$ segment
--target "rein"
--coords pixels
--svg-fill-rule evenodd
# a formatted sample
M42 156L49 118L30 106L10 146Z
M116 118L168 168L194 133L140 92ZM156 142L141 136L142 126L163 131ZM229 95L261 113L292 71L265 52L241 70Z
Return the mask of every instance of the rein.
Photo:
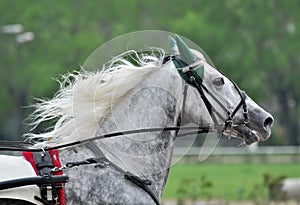
M101 150L97 147L91 146L93 141L102 139L141 133L161 131L169 131L190 130L197 130L195 131L185 132L177 135L178 137L182 136L186 136L194 134L206 133L211 132L222 130L224 127L216 126L205 126L201 127L189 126L184 127L178 126L173 127L157 128L148 128L131 130L100 135L89 139L74 142L56 146L52 147L48 147L39 149L26 148L10 147L0 147L0 151L19 151L32 152L37 154L39 153L43 154L49 151L54 150L65 148L73 146L80 144L84 144L88 146L96 155L101 155L100 157L90 158L83 161L69 162L65 165L61 167L55 167L51 169L51 173L59 172L65 169L71 168L75 166L88 165L95 164L95 168L102 168L113 167L122 174L123 174L125 179L131 182L137 186L145 191L152 199L156 205L159 205L159 199L149 186L151 186L151 181L139 177L129 172L122 169L105 157ZM15 180L11 180L0 182L0 190L17 187L35 184L42 187L46 184L55 184L56 180L61 183L66 183L68 180L68 176L52 176L49 171L48 175L29 178L22 178ZM48 202L42 198L36 197L34 198L45 204L48 204ZM0 145L3 144L9 145L8 141L0 141Z
M98 140L103 139L133 134L144 133L162 131L169 131L190 130L197 130L192 132L187 132L177 135L179 137L186 136L198 133L198 134L202 133L213 132L217 131L222 130L223 126L205 126L201 127L195 126L175 126L173 127L168 127L162 128L164 127L148 128L136 129L132 130L122 131L105 134L96 136L92 138L77 141L60 145L51 147L41 148L30 148L22 147L24 148L12 147L0 147L0 151L22 151L39 152L43 152L58 149L66 148L81 144L84 144ZM8 141L0 141L0 146L3 143L7 144Z

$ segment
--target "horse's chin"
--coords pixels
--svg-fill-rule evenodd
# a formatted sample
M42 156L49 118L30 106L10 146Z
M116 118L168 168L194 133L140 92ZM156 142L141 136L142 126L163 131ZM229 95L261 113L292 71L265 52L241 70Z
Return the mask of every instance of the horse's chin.
M271 133L266 133L262 134L254 130L253 130L247 126L243 125L235 127L234 128L230 130L226 130L224 133L233 137L243 139L246 145L250 145L253 143L267 140L269 138L270 134Z

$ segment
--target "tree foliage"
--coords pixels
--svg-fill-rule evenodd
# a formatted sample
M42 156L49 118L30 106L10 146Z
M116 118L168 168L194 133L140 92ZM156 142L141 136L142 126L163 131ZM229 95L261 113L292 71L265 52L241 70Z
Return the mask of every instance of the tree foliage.
M59 75L75 69L80 69L80 66L93 50L109 39L128 32L148 29L165 30L180 34L194 41L206 51L217 67L238 83L256 101L267 102L266 108L273 111L277 121L273 143L288 144L299 144L299 103L300 97L298 76L300 71L298 59L300 15L297 1L262 0L240 0L184 1L180 0L166 1L146 1L130 0L124 1L112 0L88 1L64 0L54 2L50 0L38 1L28 0L24 1L12 0L2 0L0 4L0 25L19 23L23 24L26 30L35 32L35 38L33 42L16 46L14 36L6 34L0 34L0 67L0 98L1 102L0 111L0 138L16 139L24 130L22 122L29 112L23 108L33 102L33 97L51 97L57 89L58 84L52 79Z

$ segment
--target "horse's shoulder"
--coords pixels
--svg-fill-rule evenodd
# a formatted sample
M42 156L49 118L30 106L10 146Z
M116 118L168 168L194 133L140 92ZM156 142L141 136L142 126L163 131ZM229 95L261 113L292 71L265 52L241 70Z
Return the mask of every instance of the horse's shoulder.
M99 168L95 168L91 166L90 168L85 167L77 168L73 173L69 171L68 175L73 179L77 179L81 175L80 180L74 180L66 185L66 197L68 202L77 201L92 201L96 204L102 203L123 204L148 204L152 202L151 197L142 189L137 186L131 182L125 179L124 174L117 171L112 168L103 169ZM86 192L84 189L90 190L92 188L94 192ZM76 187L81 187L81 189L76 189Z

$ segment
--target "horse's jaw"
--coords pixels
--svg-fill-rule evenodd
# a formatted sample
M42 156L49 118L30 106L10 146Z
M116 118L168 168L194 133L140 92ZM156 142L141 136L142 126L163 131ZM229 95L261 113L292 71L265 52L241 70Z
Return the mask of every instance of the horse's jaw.
M227 130L223 133L226 135L237 138L242 139L245 143L246 145L250 145L253 143L268 140L271 134L271 131L269 130L262 133L252 129L246 125L240 125L228 130Z

